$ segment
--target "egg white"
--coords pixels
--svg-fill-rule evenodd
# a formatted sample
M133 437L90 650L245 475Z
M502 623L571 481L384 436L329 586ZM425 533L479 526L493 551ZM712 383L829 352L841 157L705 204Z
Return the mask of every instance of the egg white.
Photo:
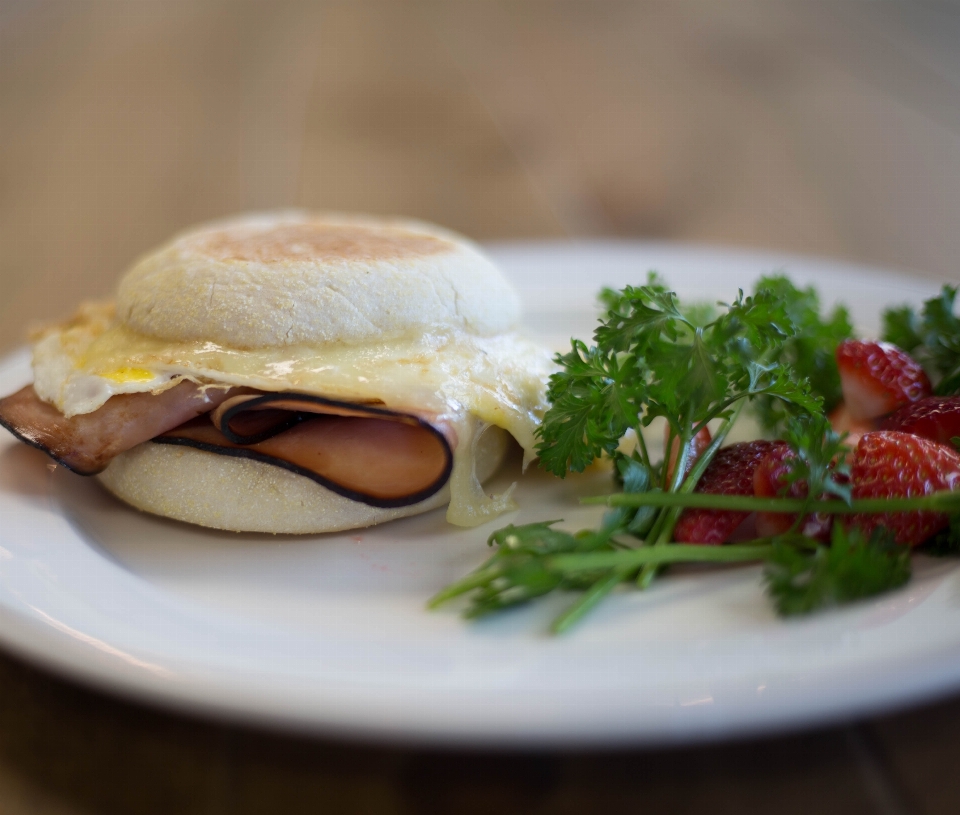
M208 342L180 343L143 336L114 321L110 305L86 306L71 322L46 331L35 343L33 357L36 392L67 416L92 412L114 395L161 391L185 379L203 383L245 386L268 391L295 391L346 400L379 400L392 409L426 411L441 416L466 412L481 421L506 429L524 449L527 460L534 456L535 431L546 409L546 384L555 367L549 350L515 333L486 338L446 329L418 336L364 344L328 344L320 347L290 346L248 350L230 348Z

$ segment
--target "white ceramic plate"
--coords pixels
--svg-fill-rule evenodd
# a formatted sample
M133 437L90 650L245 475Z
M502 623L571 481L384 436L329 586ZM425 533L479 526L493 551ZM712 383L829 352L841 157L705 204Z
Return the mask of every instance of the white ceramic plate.
M914 579L903 591L844 610L787 623L776 618L762 593L758 568L731 568L667 576L646 593L625 592L610 599L574 633L560 640L543 634L548 621L570 598L559 598L478 624L464 624L454 608L430 614L423 605L432 592L465 573L487 555L484 538L501 524L564 517L572 528L593 524L599 513L578 507L577 496L606 490L605 476L558 480L534 472L522 477L517 494L521 512L467 532L446 525L441 511L355 533L314 537L221 534L142 515L115 502L93 482L49 467L46 458L4 434L0 438L0 642L14 652L97 687L171 707L320 733L410 741L496 745L655 743L702 740L849 718L960 688L960 573L949 563L917 559ZM859 325L871 327L883 303L916 302L938 290L929 282L817 260L639 243L511 244L493 251L524 294L530 328L562 346L572 334L588 337L594 323L594 294L600 286L642 282L649 267L658 268L683 296L729 299L763 272L783 268L799 282L817 284L827 302L840 298L849 304ZM30 381L26 352L0 364L0 394Z

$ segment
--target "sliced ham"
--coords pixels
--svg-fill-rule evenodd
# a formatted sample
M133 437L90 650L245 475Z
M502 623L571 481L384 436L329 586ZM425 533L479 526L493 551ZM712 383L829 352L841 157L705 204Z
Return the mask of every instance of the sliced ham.
M264 394L231 398L212 414L180 426L153 440L158 443L186 445L211 452L248 458L279 466L309 478L340 495L377 507L396 507L416 503L436 493L447 481L451 472L456 441L452 429L441 422L372 405L347 403L299 394Z
M232 391L222 388L204 387L185 381L157 395L149 392L114 396L96 411L67 418L53 406L41 400L31 384L0 401L0 424L23 441L42 450L67 468L81 475L93 475L103 470L115 456L213 409L230 396Z
M436 493L450 479L457 436L450 425L438 419L391 410L378 404L348 403L304 394L244 392L240 389L210 388L184 382L159 394L145 393L114 396L96 411L66 418L55 407L39 399L31 385L0 401L0 423L22 440L41 449L63 465L80 475L93 475L103 470L115 456L145 441L189 446L220 454L250 458L284 468L307 477L344 496L379 508L414 504Z
M413 424L429 423L436 424L435 417L422 417L381 407L382 402L345 402L312 395L282 393L257 393L232 396L212 412L211 420L227 438L238 444L252 444L277 434L297 423L307 416L319 414L366 418L381 418Z

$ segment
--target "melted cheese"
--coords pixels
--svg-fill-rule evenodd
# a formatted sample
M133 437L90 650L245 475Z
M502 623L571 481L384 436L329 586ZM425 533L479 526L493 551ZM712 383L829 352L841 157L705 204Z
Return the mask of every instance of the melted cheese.
M69 323L45 332L34 347L35 390L67 416L92 412L116 394L166 390L186 378L201 383L245 386L267 391L295 391L345 400L378 400L390 408L435 414L454 424L459 436L451 485L450 521L464 526L480 523L513 507L508 495L488 498L473 477L471 448L485 423L507 430L524 449L524 466L534 458L535 431L546 409L546 383L554 368L549 350L514 333L491 337L479 337L456 331L441 331L395 341L355 345L293 346L244 351L210 343L177 343L144 336L112 321L109 306L88 307Z

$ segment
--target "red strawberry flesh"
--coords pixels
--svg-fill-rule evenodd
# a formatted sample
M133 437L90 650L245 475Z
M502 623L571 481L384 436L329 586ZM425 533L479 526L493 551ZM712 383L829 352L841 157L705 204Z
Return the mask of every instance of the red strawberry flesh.
M960 437L960 396L932 396L901 408L882 421L880 429L904 432L919 436L944 444L950 444L953 437Z
M805 498L808 493L807 484L803 481L796 481L788 485L787 477L789 470L788 462L795 454L788 446L783 445L774 448L766 454L757 467L754 474L754 494L759 497L776 497ZM793 528L797 514L769 512L758 512L756 520L757 536L768 537L782 534ZM823 540L829 539L832 523L830 516L815 513L805 516L799 531L808 536Z
M766 454L778 446L787 447L786 443L761 440L734 444L720 449L705 471L694 492L723 495L754 495L754 472ZM681 515L675 527L673 536L675 541L684 543L719 544L727 541L737 528L749 516L748 512L687 508Z
M897 431L879 431L863 435L854 453L851 471L853 499L918 496L944 490L960 489L960 456L949 447L919 436ZM878 526L884 526L891 530L899 544L916 546L947 525L949 516L941 513L913 511L894 513L853 515L847 520L847 524L859 526L867 536Z
M852 420L856 421L875 418L886 414L902 406L929 396L931 392L930 381L920 365L897 346L889 343L876 341L844 340L837 348L836 355L845 405Z

